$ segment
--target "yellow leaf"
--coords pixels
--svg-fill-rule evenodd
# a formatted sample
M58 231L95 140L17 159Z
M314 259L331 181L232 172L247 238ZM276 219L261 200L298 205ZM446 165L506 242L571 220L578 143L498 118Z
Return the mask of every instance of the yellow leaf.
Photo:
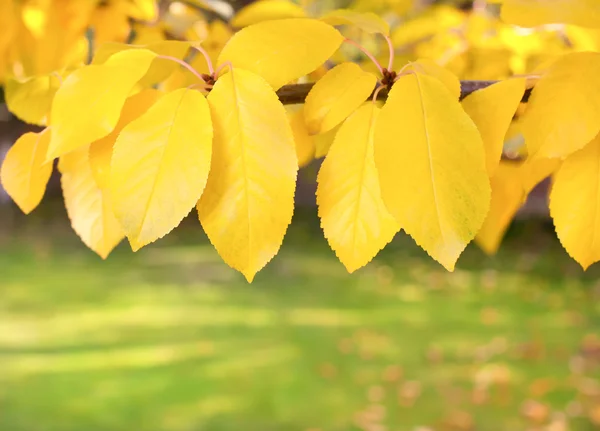
M503 237L506 231L518 210L524 202L526 195L522 187L521 180L521 168L519 163L511 162L500 162L491 181L491 199L490 208L486 218L481 228L475 237L475 241L487 255L492 255L496 253Z
M255 274L267 264L278 251L293 214L295 185L298 167L292 133L284 108L275 93L265 80L249 71L236 68L219 78L208 96L215 131L213 159L208 183L198 206L199 218L211 242L227 264L243 273L249 283L254 278Z
M132 18L143 21L155 21L158 17L157 0L133 0L133 7L130 14Z
M67 212L73 229L86 246L98 254L101 258L105 259L124 237L121 227L113 214L112 209L102 191L95 183L88 158L88 148L82 148L60 157L59 167L62 171L61 184Z
M482 137L486 154L486 165L489 177L493 177L502 155L504 140L525 91L525 78L502 81L480 90L476 91L465 98L462 103L463 108L475 123Z
M343 36L333 27L317 20L303 18L289 19L267 21L246 27L235 34L224 47L219 57L218 64L229 62L234 66L251 71L261 76L276 90L282 86L307 74L318 68L322 64L335 52L344 40Z
M108 186L109 182L110 165L114 146L116 140L123 128L146 112L157 100L161 94L159 91L152 89L145 89L127 99L121 112L119 120L115 128L110 134L99 140L92 143L89 148L89 154L90 162L94 177L99 187L104 190Z
M27 215L38 206L42 199L53 168L52 163L45 163L45 157L50 137L49 129L45 129L39 133L28 132L22 135L12 146L6 155L0 171L0 181L2 186L23 212Z
M322 229L331 247L350 273L367 264L394 236L400 227L387 210L381 197L378 174L373 155L373 134L379 110L374 104L368 102L363 105L342 124L318 174L317 201Z
M299 5L287 0L260 0L249 4L238 11L231 21L231 26L239 28L244 27L264 21L271 20L291 18L302 18L306 16L305 12Z
M96 65L105 64L109 58L117 53L129 50L138 50L143 49L151 51L158 56L164 56L173 57L182 60L186 55L190 48L190 42L184 41L165 40L144 45L134 45L114 42L102 44L95 54L91 65ZM144 87L153 85L166 79L168 76L182 66L171 60L163 58L155 58L150 65L145 75L139 80L139 84Z
M475 236L486 216L490 201L490 187L485 165L485 156L481 138L475 126L453 95L436 79L426 75L412 74L400 78L394 85L378 119L375 135L375 160L379 173L383 199L388 209L406 232L437 261L452 271L459 256L466 246Z
M117 124L124 103L135 85L147 71L156 54L150 51L141 49L124 51L114 54L104 65L88 66L77 70L67 77L56 93L51 110L52 135L47 156L49 160L89 144L109 134Z
M319 135L314 135L315 145L315 158L320 158L325 157L328 152L341 125L341 124L335 127L327 132Z
M310 134L319 134L329 131L339 124L360 106L367 99L374 89L377 81L376 75L363 71L357 64L347 62L336 66L325 74L312 88L306 98L304 111L306 124Z
M447 69L428 59L420 59L416 61L409 63L404 70L407 71L412 71L434 77L440 81L458 101L461 94L461 85L457 76Z
M380 33L388 37L390 31L389 24L379 16L371 12L365 12L363 13L345 9L338 9L328 13L321 18L322 21L334 26L341 25L352 25L368 33Z
M570 256L580 264L584 270L600 259L600 134L586 146L566 159L555 175L550 195L550 210L559 240Z
M126 41L131 30L130 21L128 14L131 5L126 0L115 0L109 3L100 3L91 16L90 26L94 31L94 43L99 46L106 42L121 41Z
M288 116L295 143L296 152L299 167L304 167L314 160L315 156L315 138L309 135L304 119L304 108L303 106L295 112L288 112Z
M522 118L522 130L530 157L563 158L583 147L595 137L600 130L600 71L600 53L583 52L567 54L557 61L535 86L529 100L527 109Z
M539 158L535 159L527 158L521 165L521 179L524 192L528 194L542 181L554 173L560 166L562 160L556 159Z
M212 144L212 128L209 107L203 95L198 90L180 89L163 96L143 114L123 128L115 143L110 168L110 195L115 215L120 222L134 251L164 236L174 229L194 207L205 187L211 162Z
M47 124L48 116L54 96L60 84L59 76L50 74L43 76L27 78L23 80L18 80L14 78L9 78L6 83L5 90L5 98L9 111L22 120L28 123L38 125L43 125Z
M524 27L533 27L545 24L554 24L563 23L579 25L583 27L600 28L600 2L595 0L505 0L502 7L501 14L502 19L508 23Z

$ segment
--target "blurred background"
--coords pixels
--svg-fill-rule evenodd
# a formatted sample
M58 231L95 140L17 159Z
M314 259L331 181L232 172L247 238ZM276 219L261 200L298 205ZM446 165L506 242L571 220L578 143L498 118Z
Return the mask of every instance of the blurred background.
M70 430L265 431L488 431L505 430L590 431L600 429L600 268L592 267L586 273L562 250L546 211L546 182L535 190L509 230L497 256L488 257L474 245L468 247L453 273L446 272L402 232L371 264L350 276L323 239L313 199L319 158L301 169L295 217L278 256L250 284L221 261L193 214L170 235L134 254L124 241L105 262L88 250L71 230L62 200L58 176L53 177L42 205L26 218L0 188L0 431ZM497 18L498 5L484 2L444 2L401 0L362 0L354 1L306 1L294 3L312 17L339 6L374 11L395 23L392 35L400 64L421 55L434 58L464 79L497 79L532 70L551 56L578 49L600 49L600 38L568 26L524 30L503 25ZM97 9L105 13L104 22L96 15L82 37L137 43L173 38L205 39L217 51L237 25L248 25L252 16L242 24L237 13L252 1L176 1L157 4L160 24L142 24L116 7L130 0L98 2ZM0 158L24 131L40 129L17 119L0 104ZM366 37L363 43L377 53L380 45ZM42 10L53 2L30 1ZM42 38L30 50L45 50ZM39 62L29 74L39 73L45 65ZM55 0L67 6L84 0Z

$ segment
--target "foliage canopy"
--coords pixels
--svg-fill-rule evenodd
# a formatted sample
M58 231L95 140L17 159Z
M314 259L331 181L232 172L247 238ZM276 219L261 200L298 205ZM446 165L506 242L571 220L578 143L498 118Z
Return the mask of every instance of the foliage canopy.
M585 268L600 259L600 6L595 0L513 0L478 2L468 12L444 3L421 10L410 1L353 1L348 9L327 9L326 2L259 0L228 16L212 2L131 0L35 1L0 0L0 76L9 110L24 121L42 127L41 132L24 134L11 148L0 170L2 185L25 214L33 211L41 201L56 158L69 219L83 243L104 258L126 237L134 251L168 234L195 208L207 236L227 264L243 273L249 282L277 253L293 215L297 171L315 158L325 157L318 176L317 201L323 232L333 250L349 272L366 265L402 228L434 259L452 272L463 249L474 239L487 253L495 253L511 220L534 186L549 175L554 179L549 205L559 239L569 254ZM305 82L315 82L301 104L284 105L282 92L301 91Z

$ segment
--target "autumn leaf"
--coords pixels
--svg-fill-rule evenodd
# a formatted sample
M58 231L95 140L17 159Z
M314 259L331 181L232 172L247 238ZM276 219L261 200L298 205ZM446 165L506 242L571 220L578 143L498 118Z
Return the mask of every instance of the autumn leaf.
M50 139L50 132L47 128L38 133L28 132L20 136L7 153L0 170L0 182L7 193L25 214L28 214L38 206L44 196L47 184L51 175L53 167L53 163L45 163L45 157Z
M174 229L193 208L204 190L210 168L213 132L208 102L198 90L180 89L164 95L143 114L125 126L116 140L111 161L109 191L114 211L134 251L164 236Z
M473 92L462 101L463 108L475 123L481 135L485 149L487 170L490 178L494 176L497 167L501 159L505 137L525 91L525 78L502 81L480 90Z
M102 192L95 182L89 162L87 148L82 148L60 157L59 167L61 174L61 184L66 208L72 227L84 244L99 255L102 259L106 259L109 254L121 241L124 237L121 227L114 216L111 208Z
M52 134L47 156L48 160L52 159L89 144L109 134L117 124L122 107L134 86L146 72L156 55L149 50L125 50L115 54L103 65L82 67L67 77L56 93L52 106L51 114Z
M232 71L219 78L208 96L215 131L213 159L208 183L198 206L199 219L211 242L227 264L243 273L248 281L252 281L256 273L266 265L278 251L293 214L295 185L298 167L292 133L285 111L276 94L266 81L254 73L234 67Z
M104 190L108 186L109 182L110 165L115 142L123 128L146 112L158 99L162 95L159 91L152 89L145 89L140 92L128 98L125 102L115 129L108 135L92 143L89 148L89 154L90 162L94 177L99 187Z
M371 12L358 12L346 9L337 9L329 12L320 18L322 21L334 26L341 25L351 25L360 29L368 33L379 33L388 36L390 29L389 24L379 16Z
M309 134L304 117L304 104L299 109L294 112L288 112L288 117L293 135L296 149L296 153L299 167L304 167L314 160L316 147L315 144L315 138Z
M456 261L468 243L472 240L484 221L490 204L490 187L485 166L485 156L481 138L475 126L459 103L440 81L427 75L411 74L399 79L394 85L378 119L375 135L375 160L379 172L382 196L387 208L404 230L437 261L452 272Z
M289 19L266 21L246 27L235 34L224 47L218 59L219 64L230 62L233 66L251 71L261 76L276 90L280 87L311 72L326 61L338 48L344 40L343 36L333 27L320 21L306 18Z
M260 0L251 3L239 10L230 22L232 26L237 28L244 27L264 21L291 18L304 18L306 15L302 7L288 0Z
M376 75L363 71L360 67L354 63L345 62L328 71L312 88L306 98L304 111L306 124L310 134L319 134L329 131L339 124L361 105L367 99L374 89L377 81Z
M550 196L550 214L553 219L557 235L561 243L568 253L574 259L585 269L600 259L600 134L586 146L566 159L555 174Z
M320 158L325 157L329 150L341 125L341 123L329 131L319 135L314 135L315 147L315 158Z
M441 81L444 85L457 100L461 94L461 86L460 81L457 76L447 69L439 65L435 62L429 59L419 59L419 60L412 62L405 66L404 71L408 72L412 71L416 73L419 73L433 77Z
M540 158L536 159L528 158L520 165L522 187L526 195L529 194L538 184L558 170L561 164L561 160L557 159Z
M475 237L475 241L487 255L492 255L496 253L504 235L515 215L524 202L526 195L522 186L521 167L519 163L515 162L500 162L495 170L495 174L491 177L491 199L490 208L486 218L481 228Z
M137 45L113 42L103 43L95 53L92 65L99 65L104 64L113 56L117 53L130 50L138 50L142 49L150 51L157 55L150 64L147 71L139 81L139 85L143 87L154 85L168 78L175 71L182 67L173 60L161 57L170 57L183 60L189 52L191 45L189 41L163 40L143 45Z
M509 23L524 27L533 27L548 24L567 23L585 27L600 28L600 3L596 0L504 0L501 12L502 19Z
M36 77L32 77L21 80L14 78L9 78L6 83L5 88L5 98L8 110L22 120L28 123L42 126L47 124L48 116L54 96L60 84L61 77L57 73Z
M367 264L394 236L399 230L399 226L387 210L381 197L378 175L373 153L373 134L379 111L373 103L365 103L342 124L318 173L317 202L322 229L331 247L350 273Z
M600 130L600 79L600 53L583 52L563 55L536 84L533 90L521 123L522 130L530 157L541 158L563 158L580 149L594 138Z

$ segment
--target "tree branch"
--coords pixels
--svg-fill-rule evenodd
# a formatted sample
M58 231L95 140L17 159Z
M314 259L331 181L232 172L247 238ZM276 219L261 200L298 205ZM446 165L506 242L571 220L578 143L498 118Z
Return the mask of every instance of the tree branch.
M309 91L313 87L314 83L305 83L303 84L295 84L283 86L277 91L280 101L284 104L299 104L304 102ZM499 81L479 81L471 80L469 81L461 81L461 93L460 100L477 90L485 88ZM378 100L386 100L388 92L387 89L383 89L379 93L377 97ZM527 90L524 95L522 101L526 103L530 96L531 90Z

